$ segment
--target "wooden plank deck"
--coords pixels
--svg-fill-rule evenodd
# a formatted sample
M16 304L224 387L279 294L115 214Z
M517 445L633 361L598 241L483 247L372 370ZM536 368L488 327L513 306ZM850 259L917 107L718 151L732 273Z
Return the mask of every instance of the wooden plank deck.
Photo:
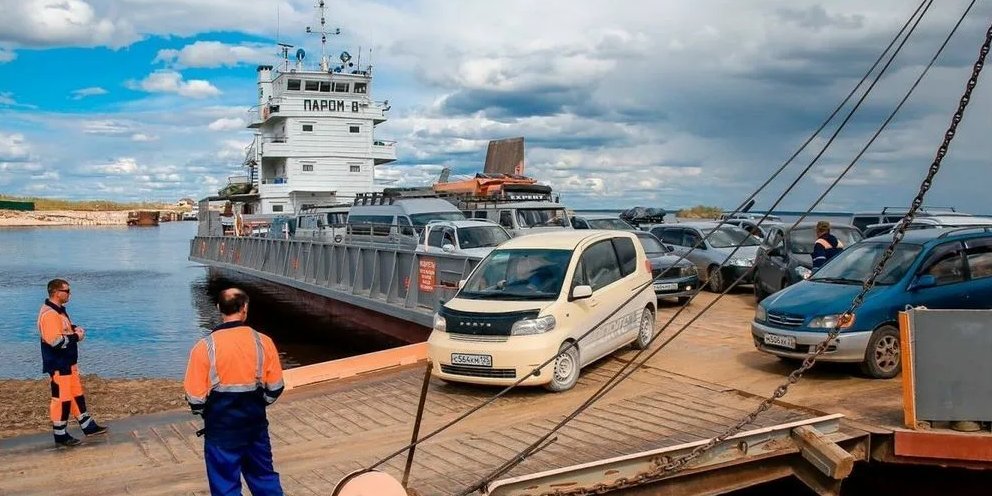
M746 324L751 315L749 298L740 294L720 304L713 315L703 319L645 367L561 431L557 441L517 467L506 476L521 475L704 439L720 433L761 400L732 383L749 384L752 393L766 394L783 377L778 360L754 352ZM422 366L413 366L294 390L270 409L271 431L275 460L287 494L328 494L339 478L408 443L423 375ZM114 424L111 438L70 450L50 449L47 436L38 436L38 442L0 443L0 494L141 494L146 495L207 494L202 456L202 439L196 438L194 417L179 413L151 419L126 431ZM534 440L584 400L633 354L626 350L585 369L575 390L554 395L534 388L516 391L418 448L410 484L424 494L450 494L465 488ZM431 383L422 433L428 432L490 396L496 389L443 384L436 380ZM845 371L829 370L796 387L799 400L837 412L836 395L864 394L880 387L875 382L844 376ZM817 416L819 412L779 404L757 420L755 429ZM851 396L844 406L858 416L858 403L869 413L869 401ZM399 478L405 459L400 455L384 467ZM828 393L801 393L807 386L818 387L828 383ZM728 379L725 386L709 378L716 376Z

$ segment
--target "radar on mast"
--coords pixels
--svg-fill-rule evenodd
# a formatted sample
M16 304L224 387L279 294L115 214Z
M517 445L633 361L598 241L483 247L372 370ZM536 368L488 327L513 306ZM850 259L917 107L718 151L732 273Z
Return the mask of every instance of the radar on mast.
M296 52L296 58L298 62L302 62L305 58L306 54L305 50L303 48L299 48Z

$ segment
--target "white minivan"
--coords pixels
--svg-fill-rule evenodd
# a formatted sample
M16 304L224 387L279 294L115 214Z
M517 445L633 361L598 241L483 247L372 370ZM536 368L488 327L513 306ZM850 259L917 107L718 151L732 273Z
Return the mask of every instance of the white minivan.
M645 348L654 334L656 304L650 265L634 234L619 231L571 230L517 237L503 243L479 264L452 299L444 304L436 316L428 344L434 375L448 381L509 386L524 377L523 385L543 385L551 391L563 391L575 386L581 368L628 344ZM553 357L552 361L535 375L528 376L535 368ZM567 348L568 343L577 341L577 347Z

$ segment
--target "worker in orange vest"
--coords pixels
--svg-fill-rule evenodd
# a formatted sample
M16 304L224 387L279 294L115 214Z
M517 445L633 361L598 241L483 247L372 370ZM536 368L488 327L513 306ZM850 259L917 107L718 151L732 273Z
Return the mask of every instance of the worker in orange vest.
M70 413L76 418L84 434L88 436L106 433L108 429L98 425L88 412L78 369L78 344L85 337L85 329L73 324L65 308L71 296L71 289L69 283L62 279L52 279L47 286L48 297L40 308L37 324L40 336L43 371L51 377L51 392L50 413L55 443L60 446L74 446L80 444L80 440L70 435L67 430Z
M233 287L220 293L218 305L223 322L192 348L184 382L187 400L194 414L202 415L204 422L204 457L211 494L215 496L241 495L241 479L242 473L253 496L274 496L283 494L278 473L274 469L265 407L275 402L284 389L282 371L276 347L270 338L246 325L249 297L242 291Z

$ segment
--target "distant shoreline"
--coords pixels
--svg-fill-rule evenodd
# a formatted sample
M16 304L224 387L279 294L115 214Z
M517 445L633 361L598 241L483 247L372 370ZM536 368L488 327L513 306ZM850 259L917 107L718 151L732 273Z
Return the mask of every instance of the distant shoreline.
M75 211L67 210L33 211L0 210L0 228L79 226L127 226L128 211Z

